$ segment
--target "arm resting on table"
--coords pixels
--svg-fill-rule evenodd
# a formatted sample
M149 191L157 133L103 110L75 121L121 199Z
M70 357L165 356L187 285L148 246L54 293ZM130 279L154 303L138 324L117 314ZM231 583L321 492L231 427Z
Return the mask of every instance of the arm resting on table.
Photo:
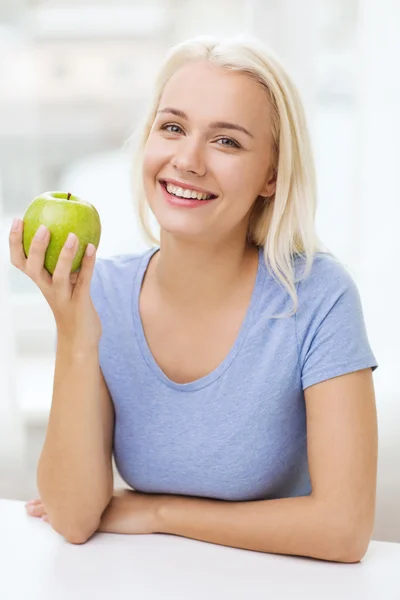
M367 551L374 523L377 459L377 425L375 401L371 369L365 369L321 382L306 389L308 457L312 491L311 496L244 502L230 502L174 496L160 498L159 519L160 532L173 534L218 544L264 552L305 556L340 562L359 562Z
M73 349L59 339L57 348L52 405L44 444L37 469L37 485L42 501L46 508L52 527L72 543L83 543L98 527L102 514L109 502L113 493L112 442L114 422L114 414L111 399L99 366L98 348Z

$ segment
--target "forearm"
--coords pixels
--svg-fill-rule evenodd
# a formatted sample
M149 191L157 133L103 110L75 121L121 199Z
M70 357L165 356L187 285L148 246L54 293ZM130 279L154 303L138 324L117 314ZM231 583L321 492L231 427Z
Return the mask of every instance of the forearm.
M99 406L100 375L98 353L95 348L77 350L64 343L59 341L57 349L52 403L45 441L38 465L37 476L37 483L40 494L54 528L65 536L74 537L75 532L95 530L103 511L111 498L113 487L112 469L109 464L109 457L105 457L101 412Z
M272 500L244 502L230 502L174 496L163 498L160 504L159 517L160 533L168 533L217 544L262 552L312 557L331 561L348 562L358 562L361 558L358 553L355 542L334 514L329 514L326 508L311 496Z

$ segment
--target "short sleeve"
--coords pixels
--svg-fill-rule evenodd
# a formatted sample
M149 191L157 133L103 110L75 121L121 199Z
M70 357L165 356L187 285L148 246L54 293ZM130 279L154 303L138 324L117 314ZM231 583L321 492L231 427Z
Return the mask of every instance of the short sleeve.
M298 339L302 386L303 390L311 385L351 372L367 368L376 369L378 365L369 343L360 296L356 284L348 272L339 264L327 263L325 271L321 266L316 268L313 281L305 285L305 293L303 297L303 314L299 319Z

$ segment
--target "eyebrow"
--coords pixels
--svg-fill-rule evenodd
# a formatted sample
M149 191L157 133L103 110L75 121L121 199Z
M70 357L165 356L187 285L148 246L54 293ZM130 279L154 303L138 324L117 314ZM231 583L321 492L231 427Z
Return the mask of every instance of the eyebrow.
M213 129L223 129L236 130L244 133L253 139L254 137L247 129L240 125L228 122L223 121L211 122L209 126ZM181 110L170 107L165 108L160 110L156 114L165 113L169 113L179 117L186 120L189 120L186 114Z

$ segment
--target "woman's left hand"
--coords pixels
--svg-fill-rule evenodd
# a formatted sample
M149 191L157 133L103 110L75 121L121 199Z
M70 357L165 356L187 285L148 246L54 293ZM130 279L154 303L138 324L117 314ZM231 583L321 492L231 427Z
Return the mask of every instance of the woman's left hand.
M127 489L115 489L108 505L102 514L100 523L97 531L102 532L126 534L145 534L156 533L158 529L158 518L160 505L162 496L142 493ZM49 518L40 497L25 504L26 511L31 516L42 518L44 521L49 522Z
M102 515L100 524L98 531L102 532L128 534L146 534L157 533L159 518L159 509L162 496L142 493L127 489L114 490L112 498Z

